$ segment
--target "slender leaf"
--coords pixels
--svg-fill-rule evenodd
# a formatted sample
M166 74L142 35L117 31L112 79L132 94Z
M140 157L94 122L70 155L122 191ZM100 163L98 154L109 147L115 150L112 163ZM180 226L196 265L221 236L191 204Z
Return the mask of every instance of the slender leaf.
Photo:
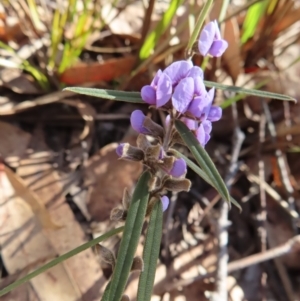
M144 266L144 271L140 274L137 301L150 301L152 293L154 283L157 261L159 254L162 234L163 220L163 213L161 201L157 201L152 210L150 219L147 231L146 237L143 254Z
M130 205L126 219L125 227L123 233L122 239L118 253L116 264L113 273L109 293L108 301L120 301L124 291L131 268L134 257L141 233L147 208L149 195L148 187L148 183L150 179L150 172L144 172L139 181L134 191Z
M264 0L264 1L253 4L248 10L243 25L243 33L241 38L241 42L244 44L246 42L251 38L254 36L257 26L259 22L263 16L267 8L269 1L270 0Z
M198 166L193 162L181 153L174 149L172 149L171 152L176 156L181 158L185 160L188 166L196 173L205 181L217 190L216 188L204 171ZM235 199L230 196L230 200L240 211L241 213L242 209L240 205Z
M248 89L240 87L227 85L222 84L209 81L204 81L205 85L208 87L214 87L218 89L230 91L238 93L244 93L242 94L252 95L264 98L276 99L288 101L292 101L297 102L297 100L289 96L281 94L264 91L257 90L253 89Z
M131 92L119 91L102 89L90 88L72 87L68 87L63 90L70 91L80 94L92 96L106 99L115 100L134 103L145 103L142 99L139 92Z
M102 296L101 301L108 301L110 288L111 284L111 282L110 280L106 287L104 291Z
M187 48L187 54L190 55L191 55L191 50L198 36L203 24L205 19L209 12L209 10L212 4L213 4L213 0L207 0L199 16L195 26L188 43Z
M42 273L62 262L68 259L89 248L97 244L118 233L122 231L123 231L124 227L120 227L115 229L114 229L78 247L62 255L49 262L38 269L30 273L24 277L19 279L6 287L0 291L0 296L2 296L6 294L12 290L23 284Z
M190 150L195 158L197 162L206 174L207 176L213 184L213 185L224 199L230 204L230 196L226 186L224 182L214 164L205 150L199 143L195 136L193 134L182 121L176 120L175 123L176 128L186 145Z
M168 27L172 19L178 8L181 4L184 1L180 0L172 0L169 5L169 7L156 27L147 37L140 51L139 56L141 60L148 58L157 43L158 40Z
M78 87L68 87L63 90L72 91L79 94L87 95L106 99L122 101L134 103L146 103L142 99L139 92L133 92L112 90ZM275 93L263 91L252 89L248 89L234 86L226 85L208 81L203 81L207 87L214 87L218 89L231 91L233 92L240 93L244 95L252 95L265 98L276 99L288 101L292 101L296 102L296 99L286 95ZM240 99L241 95L236 95L237 99L230 100L230 104L235 101ZM227 107L229 103L226 103L225 107Z

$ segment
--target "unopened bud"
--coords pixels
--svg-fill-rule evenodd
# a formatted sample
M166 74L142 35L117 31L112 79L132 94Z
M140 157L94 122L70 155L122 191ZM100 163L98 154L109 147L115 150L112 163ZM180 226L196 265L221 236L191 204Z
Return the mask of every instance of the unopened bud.
M150 159L155 160L159 159L161 152L161 145L158 144L158 145L148 147L148 149L146 151L146 157L148 157Z
M114 221L126 220L127 215L127 211L116 207L117 208L113 208L110 214L110 218L113 222Z
M164 188L170 191L176 192L187 191L187 193L190 189L191 184L190 180L186 179L167 179L164 183Z
M136 256L133 260L132 266L131 269L132 272L135 271L143 272L144 270L144 262L141 256Z
M134 161L142 161L144 158L144 152L140 149L136 147L131 146L129 143L122 143L117 147L116 152L119 156L123 159Z
M112 269L114 269L116 260L114 255L112 251L105 247L100 244L99 244L95 246L98 253L101 259L105 262L111 265L112 267Z

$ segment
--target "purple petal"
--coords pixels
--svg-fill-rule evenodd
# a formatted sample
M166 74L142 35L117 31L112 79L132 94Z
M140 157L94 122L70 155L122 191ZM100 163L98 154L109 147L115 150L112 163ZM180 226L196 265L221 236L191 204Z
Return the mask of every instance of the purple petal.
M198 41L198 47L199 51L203 56L207 55L213 43L216 31L215 23L213 22L209 22L203 29L200 35L200 37Z
M132 112L130 119L132 128L136 131L142 134L146 134L150 133L143 127L144 119L145 121L145 116L141 110L136 110Z
M163 213L168 207L169 205L169 201L170 202L168 197L166 196L162 196L161 198Z
M170 99L172 94L172 85L171 80L168 75L167 75L163 73L160 77L158 82L157 85L156 96L157 100L156 105L157 108L161 107L167 103Z
M153 87L156 87L160 77L162 73L162 70L159 69L156 74L151 83L152 88Z
M211 108L214 97L215 92L215 88L213 86L207 93L206 97L207 97L206 101L207 105L203 108L202 115L200 118L201 121L205 121L207 118Z
M195 117L200 118L205 115L206 111L208 115L208 113L211 105L210 99L207 92L205 95L201 96L197 96L193 99L188 108L188 112L189 112L195 116Z
M149 85L145 85L141 90L141 96L143 100L147 103L151 105L155 105L156 103L156 93L155 89L151 86Z
M205 146L206 143L205 134L204 128L202 124L201 123L199 127L196 131L196 135L198 142L199 140L200 145Z
M203 81L204 77L203 70L199 67L198 66L194 66L188 71L187 76L188 77L194 77L192 78L200 77Z
M169 173L172 176L177 178L182 176L186 173L187 169L186 163L184 159L180 158L175 160L172 168Z
M189 70L193 67L193 63L190 61L178 61L173 63L165 69L163 73L167 74L171 80L172 81L172 85L174 86L178 84L180 80L186 77Z
M188 118L184 117L180 119L182 120L180 121L183 121L188 128L193 131L197 129L198 127L198 121Z
M224 53L228 46L228 45L227 41L226 41L222 39L218 40L215 40L212 45L210 49L209 50L209 54L215 57L219 57Z
M123 151L125 143L121 143L121 145L120 143L116 149L116 152L119 157L122 157L123 153Z
M210 139L211 138L210 134L205 133L205 144L203 145L206 145Z
M173 106L178 112L183 113L186 111L189 105L193 98L194 94L194 82L192 78L188 77L181 80L175 89L173 94L172 101Z
M211 121L207 120L203 122L202 123L203 127L206 134L210 134L212 129L212 125Z
M220 107L216 106L212 106L209 111L207 118L210 121L214 122L220 120L222 116L222 109Z

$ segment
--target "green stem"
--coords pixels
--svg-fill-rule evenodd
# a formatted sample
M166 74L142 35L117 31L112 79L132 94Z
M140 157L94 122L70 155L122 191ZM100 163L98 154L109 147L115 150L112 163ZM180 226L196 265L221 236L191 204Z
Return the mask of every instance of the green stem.
M194 44L198 37L199 33L201 29L205 19L209 11L209 10L213 3L213 0L208 0L205 4L202 11L201 12L197 21L194 29L190 38L186 51L188 57L191 57L192 55L192 48Z

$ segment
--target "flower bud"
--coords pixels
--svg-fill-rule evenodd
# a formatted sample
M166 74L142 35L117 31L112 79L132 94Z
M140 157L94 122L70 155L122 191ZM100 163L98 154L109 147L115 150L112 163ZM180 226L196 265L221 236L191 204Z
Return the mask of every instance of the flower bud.
M113 208L110 214L110 219L113 221L117 221L124 220L122 221L126 220L127 212L126 210L118 208L118 207L114 208Z
M169 205L170 200L169 199L167 196L162 196L161 199L163 211L164 213L165 209L166 211Z
M105 262L111 265L112 267L112 269L114 269L116 260L114 255L112 251L105 247L100 244L99 244L95 246L98 253L101 259Z
M148 135L155 137L160 137L162 138L164 134L164 131L162 127L154 122L151 118L145 116L141 110L136 110L132 112L130 120L131 121L131 125L133 129L141 134Z
M169 172L170 175L177 178L182 176L186 174L187 170L187 166L185 160L181 158L175 160L171 169Z
M124 159L134 161L142 161L144 158L144 152L140 149L136 147L131 146L129 143L122 143L117 147L116 152L122 159Z
M167 179L164 183L164 188L170 191L175 192L187 191L187 193L190 189L191 184L190 180L186 179Z
M121 299L121 301L130 301L130 299L128 295L123 295Z

